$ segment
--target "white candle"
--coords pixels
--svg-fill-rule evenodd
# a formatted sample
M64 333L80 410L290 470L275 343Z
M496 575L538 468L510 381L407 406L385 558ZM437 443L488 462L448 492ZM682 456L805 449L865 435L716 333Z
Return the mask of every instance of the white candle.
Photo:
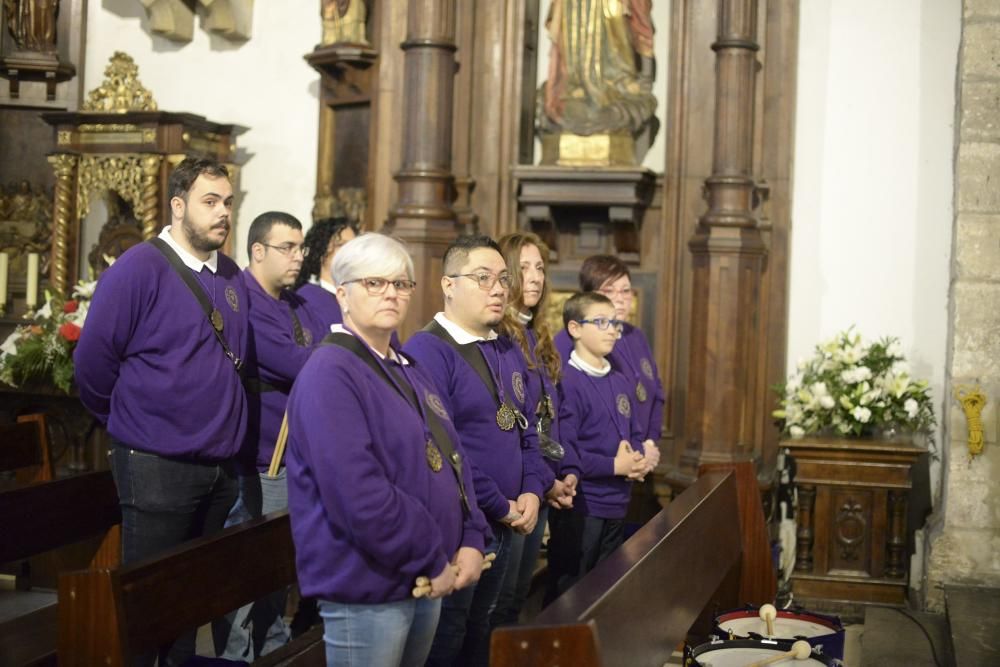
M27 276L26 305L29 310L33 310L37 303L38 298L39 256L37 253L29 253L27 259Z
M0 253L0 309L1 311L7 302L8 268L9 257L7 253Z

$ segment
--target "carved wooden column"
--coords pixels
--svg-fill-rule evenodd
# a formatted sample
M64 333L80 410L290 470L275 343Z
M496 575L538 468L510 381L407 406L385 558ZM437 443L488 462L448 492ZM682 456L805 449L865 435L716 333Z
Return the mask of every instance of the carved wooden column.
M901 578L905 576L907 569L907 565L904 561L905 552L907 544L907 505L908 493L904 490L888 490L889 535L887 541L887 554L886 577Z
M704 182L709 209L700 219L689 245L692 254L693 286L689 372L687 377L686 450L680 461L683 467L696 469L700 464L736 462L752 458L755 415L752 399L756 377L758 342L757 316L762 265L766 252L754 213L753 140L755 95L757 0L720 0L718 40L711 46L717 55L715 125L712 175Z
M76 208L75 201L78 157L70 154L57 154L47 157L54 170L56 180L54 196L52 259L50 263L50 285L58 292L66 294L74 281L69 278L77 273L76 257L69 252L71 248L76 249L77 221L74 215Z
M405 53L403 163L395 178L398 184L398 200L390 212L387 228L409 243L415 265L415 278L418 283L402 333L403 337L422 326L441 308L440 278L442 253L456 236L455 213L452 207L454 196L454 179L451 168L453 95L455 71L455 0L420 0L408 3L407 38L401 45Z

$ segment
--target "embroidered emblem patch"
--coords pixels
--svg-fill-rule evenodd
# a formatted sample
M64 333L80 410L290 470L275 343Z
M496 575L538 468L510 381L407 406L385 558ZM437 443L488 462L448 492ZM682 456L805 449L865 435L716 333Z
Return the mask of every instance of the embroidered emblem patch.
M427 390L424 397L426 403L435 414L442 419L449 420L450 418L440 398L435 394Z
M628 397L624 394L618 394L616 401L617 405L617 409L620 414L627 417L631 417L631 405Z
M234 312L239 312L239 299L236 290L231 286L227 286L225 289L225 294L226 300Z
M520 372L514 371L511 379L512 385L515 395L519 402L523 404L525 400L525 387L523 378Z
M650 362L646 357L641 360L641 369L644 375L646 375L649 379L653 379L654 375L653 372L653 368Z

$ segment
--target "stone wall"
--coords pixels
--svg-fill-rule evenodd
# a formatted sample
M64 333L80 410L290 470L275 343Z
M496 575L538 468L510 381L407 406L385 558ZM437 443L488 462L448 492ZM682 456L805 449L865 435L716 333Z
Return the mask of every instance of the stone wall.
M944 500L930 523L924 595L928 609L943 609L942 583L975 583L1000 586L1000 447L998 443L998 403L1000 399L1000 4L992 0L965 0L959 61L956 124L955 205L949 315L949 356L944 407ZM985 443L983 453L971 461L967 446L968 428L966 418L954 395L956 388L979 386L989 400L982 415Z

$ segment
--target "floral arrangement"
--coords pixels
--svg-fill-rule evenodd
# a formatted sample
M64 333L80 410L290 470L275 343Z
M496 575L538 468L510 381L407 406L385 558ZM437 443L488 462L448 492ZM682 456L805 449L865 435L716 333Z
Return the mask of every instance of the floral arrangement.
M780 408L772 412L782 433L794 438L821 432L847 436L861 436L909 432L930 435L936 423L927 381L912 379L898 339L891 337L868 344L852 328L816 347L815 357L799 362L796 371L783 386L778 386Z
M74 370L72 355L80 336L87 314L90 300L96 286L96 281L81 282L73 290L70 299L45 291L45 304L35 312L31 322L17 327L0 347L0 381L15 388L31 380L50 384L69 394L73 382Z

